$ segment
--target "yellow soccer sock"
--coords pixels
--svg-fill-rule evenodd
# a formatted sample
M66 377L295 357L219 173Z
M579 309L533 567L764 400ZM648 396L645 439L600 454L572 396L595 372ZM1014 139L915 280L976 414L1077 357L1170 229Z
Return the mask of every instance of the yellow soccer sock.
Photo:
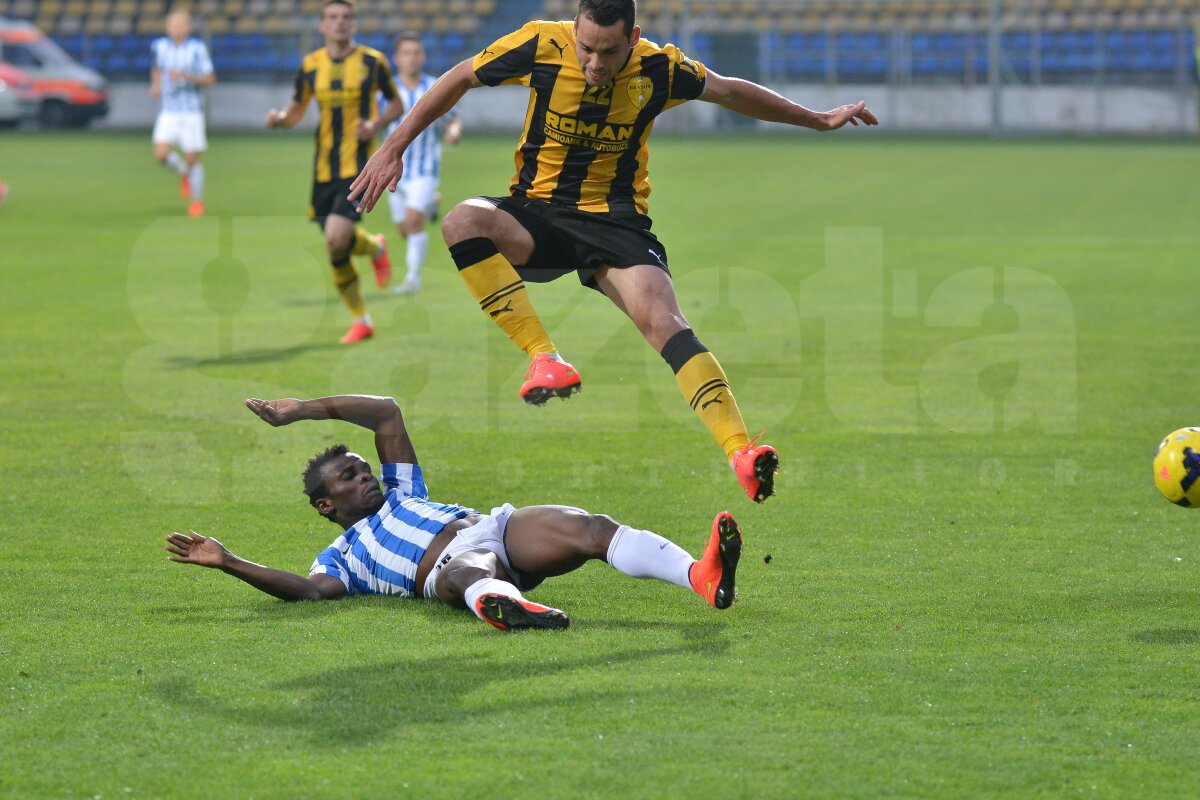
M750 442L739 408L727 382L726 376L717 360L698 340L691 329L685 329L671 337L660 353L673 370L682 395L725 452L726 458L731 459L736 451Z
M355 225L354 230L354 239L351 253L354 255L364 255L374 257L378 248L377 238L360 225Z
M349 257L345 256L342 261L333 261L332 266L334 283L339 292L342 300L356 321L365 318L367 314L360 288L358 274Z
M539 353L557 353L556 349L533 309L523 282L511 264L500 254L491 240L481 237L468 239L451 246L450 251L461 276L482 309L511 340L531 357Z

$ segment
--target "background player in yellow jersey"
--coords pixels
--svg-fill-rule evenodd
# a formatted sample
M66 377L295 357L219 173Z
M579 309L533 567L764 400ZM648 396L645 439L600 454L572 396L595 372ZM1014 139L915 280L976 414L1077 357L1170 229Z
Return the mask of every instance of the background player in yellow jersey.
M302 119L311 98L315 97L321 113L315 139L314 174L309 216L323 228L335 284L354 321L341 342L353 343L373 335L374 329L363 301L358 276L351 260L351 255L371 255L378 286L385 286L391 271L384 236L369 233L358 223L362 215L346 198L348 187L375 148L374 136L403 112L386 57L378 51L355 43L356 15L352 0L326 0L322 7L320 27L326 46L305 56L296 76L293 98L284 111L270 110L265 121L268 128L291 127ZM380 114L378 109L378 94L389 102Z
M634 0L581 0L574 21L531 22L445 73L382 146L350 188L361 209L370 209L385 189L393 191L402 172L402 153L422 130L449 110L468 90L485 85L513 84L531 87L525 130L515 159L517 170L507 197L471 199L459 204L443 221L443 233L461 275L483 309L532 360L520 393L527 402L539 405L552 396L567 397L582 385L577 371L561 358L530 304L523 281L546 281L575 270L583 283L604 292L629 317L673 370L685 400L718 441L749 498L760 503L773 493L778 456L772 447L751 442L725 375L715 357L700 343L680 310L670 276L666 249L650 230L647 140L657 114L691 99L702 99L754 118L828 131L850 124L879 122L863 102L815 113L753 82L718 75L670 45L661 46L641 39Z

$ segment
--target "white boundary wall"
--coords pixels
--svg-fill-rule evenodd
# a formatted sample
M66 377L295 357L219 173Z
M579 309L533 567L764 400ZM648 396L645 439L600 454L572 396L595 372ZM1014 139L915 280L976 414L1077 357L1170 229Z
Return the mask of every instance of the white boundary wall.
M1040 86L1004 88L1000 101L1004 130L1012 133L1170 135L1196 135L1200 130L1196 88L1189 89L1182 100L1174 89ZM884 131L990 133L992 98L988 87L909 87L789 84L772 88L810 108L823 110L863 98L881 118ZM260 128L268 108L284 108L291 94L290 84L219 84L209 92L209 130ZM458 107L467 127L476 129L515 130L522 124L529 90L517 87L472 90ZM112 86L111 113L95 127L111 129L151 128L157 109L148 94L148 84L119 84ZM713 105L695 101L665 115L659 122L660 129L683 131L718 130L731 124L727 114ZM311 130L316 116L310 107L309 119L300 125Z

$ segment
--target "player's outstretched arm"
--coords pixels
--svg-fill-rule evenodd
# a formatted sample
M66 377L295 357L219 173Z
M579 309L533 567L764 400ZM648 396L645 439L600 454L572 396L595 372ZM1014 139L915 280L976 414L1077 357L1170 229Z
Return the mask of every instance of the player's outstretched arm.
M332 599L346 595L346 589L341 581L328 575L319 574L307 577L271 568L241 559L226 548L215 538L205 537L191 531L187 535L175 532L166 537L166 549L172 561L217 569L238 578L264 592L286 601Z
M742 115L766 121L783 123L804 127L823 132L835 130L849 123L856 126L861 122L866 125L878 125L879 120L863 101L853 104L844 105L827 112L816 112L794 103L781 95L761 85L746 80L721 76L709 69L706 76L704 92L699 99L714 103Z
M350 186L348 199L356 203L357 212L370 212L384 191L395 191L403 171L402 157L406 149L418 135L452 109L469 90L483 85L472 68L471 60L467 59L444 73L415 104L399 127L389 135Z
M400 408L393 398L361 395L342 395L305 400L290 398L269 401L252 398L245 400L245 406L270 425L277 427L301 420L321 420L332 419L345 421L373 431L378 455L382 463L417 463L415 451L405 426Z

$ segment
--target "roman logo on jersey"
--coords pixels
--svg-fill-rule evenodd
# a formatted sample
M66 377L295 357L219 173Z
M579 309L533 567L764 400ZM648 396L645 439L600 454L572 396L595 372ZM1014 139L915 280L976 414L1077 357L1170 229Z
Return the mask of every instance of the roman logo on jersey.
M604 122L587 122L572 116L546 111L544 132L547 137L564 144L588 147L598 152L607 152L612 153L623 152L629 148L634 129L634 125L623 125Z
M654 86L651 79L643 75L638 75L630 80L627 85L627 90L630 100L637 109L641 110L650 99L653 93Z

